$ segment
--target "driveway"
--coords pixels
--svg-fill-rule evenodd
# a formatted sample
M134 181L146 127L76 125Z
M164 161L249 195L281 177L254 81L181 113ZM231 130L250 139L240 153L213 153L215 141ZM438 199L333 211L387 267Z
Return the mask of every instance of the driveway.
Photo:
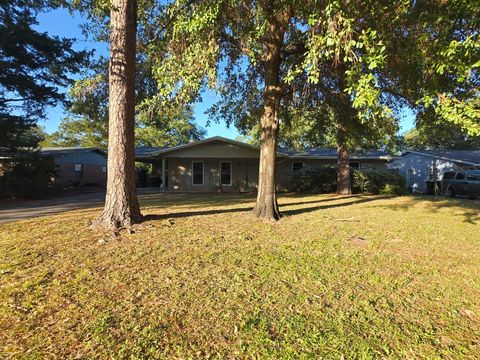
M42 200L28 201L8 201L0 204L0 224L4 223L56 214L70 210L81 209L92 207L99 207L103 205L105 197L105 192L91 192L88 193ZM137 189L138 195L159 193L159 188L141 188Z

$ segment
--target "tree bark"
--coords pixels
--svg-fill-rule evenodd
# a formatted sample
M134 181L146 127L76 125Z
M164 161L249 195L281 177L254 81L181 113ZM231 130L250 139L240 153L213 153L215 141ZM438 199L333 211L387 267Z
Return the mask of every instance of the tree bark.
M345 91L345 67L341 64L337 67L338 75L338 80L339 90L337 102L337 194L342 195L349 195L352 193L351 186L350 167L349 162L349 151L347 141L352 134L350 132L352 123L355 119L356 113L352 106L350 99Z
M263 94L264 104L261 121L260 157L259 164L259 177L257 201L253 211L254 216L263 219L273 221L279 220L281 215L279 211L276 194L276 153L279 125L278 115L282 93L280 81L281 47L283 42L284 30L280 24L274 22L270 24L271 35L273 34L271 41L267 46L264 63L265 81L264 93Z
M281 219L276 196L276 151L278 132L278 117L277 110L278 108L276 96L266 94L270 92L266 90L264 97L266 98L263 112L261 120L261 136L260 149L259 172L259 178L257 200L253 213L256 217L267 220L275 221Z
M137 197L135 179L134 140L135 84L136 4L136 0L111 0L110 36L109 90L109 123L108 156L107 191L104 210L97 222L97 226L108 228L114 228L127 227L142 220Z
M347 147L340 140L337 145L337 194L342 195L351 195L351 182L349 160L349 153Z

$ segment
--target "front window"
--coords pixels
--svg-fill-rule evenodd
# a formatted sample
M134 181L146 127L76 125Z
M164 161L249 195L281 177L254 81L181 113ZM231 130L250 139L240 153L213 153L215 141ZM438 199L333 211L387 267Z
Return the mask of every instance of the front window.
M221 185L226 185L228 186L232 184L231 179L232 181L231 174L231 162L221 162L220 165L220 175Z
M195 185L203 185L204 181L204 163L202 162L193 162L192 165L192 184Z
M295 172L303 169L304 164L301 162L295 162L292 164L292 168L293 172Z

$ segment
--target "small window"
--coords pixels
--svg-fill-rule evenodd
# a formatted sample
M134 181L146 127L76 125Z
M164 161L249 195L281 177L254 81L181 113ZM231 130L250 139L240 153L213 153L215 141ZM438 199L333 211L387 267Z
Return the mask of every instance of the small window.
M229 186L232 184L231 169L231 162L220 162L220 177L221 185L225 185Z
M304 165L302 162L293 162L292 167L293 172L295 172L303 169Z
M195 185L203 185L204 183L204 163L195 161L192 164L192 184Z
M358 162L350 162L349 164L350 168L355 169L360 169L360 163Z
M74 169L75 173L77 173L81 179L82 177L83 179L84 172L84 168L83 164L74 164Z
M456 180L464 180L465 178L465 174L463 173L459 173L461 172L457 173L456 178Z

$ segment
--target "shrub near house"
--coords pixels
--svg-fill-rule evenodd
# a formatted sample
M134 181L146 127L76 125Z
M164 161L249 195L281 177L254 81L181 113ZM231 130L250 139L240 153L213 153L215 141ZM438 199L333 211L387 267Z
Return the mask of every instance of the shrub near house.
M35 198L43 195L52 183L55 173L53 161L51 159L39 157L37 152L31 153L24 153L19 157L5 161L0 166L0 198Z
M295 171L291 176L290 182L291 186L289 190L293 191L317 193L328 193L335 192L336 186L336 168L329 166L315 168L311 167L306 167L300 170Z
M365 169L367 170L353 170L353 175L352 188L353 192L358 193L387 194L398 194L396 195L404 194L406 188L404 179L396 171Z
M405 190L405 186L403 178L395 171L391 171L375 169L365 169L363 170L351 170L352 182L352 190L354 193L389 194L402 194ZM316 193L328 193L335 192L336 188L336 173L337 171L335 167L321 167L315 168L308 167L295 172L291 175L290 182L292 191Z

